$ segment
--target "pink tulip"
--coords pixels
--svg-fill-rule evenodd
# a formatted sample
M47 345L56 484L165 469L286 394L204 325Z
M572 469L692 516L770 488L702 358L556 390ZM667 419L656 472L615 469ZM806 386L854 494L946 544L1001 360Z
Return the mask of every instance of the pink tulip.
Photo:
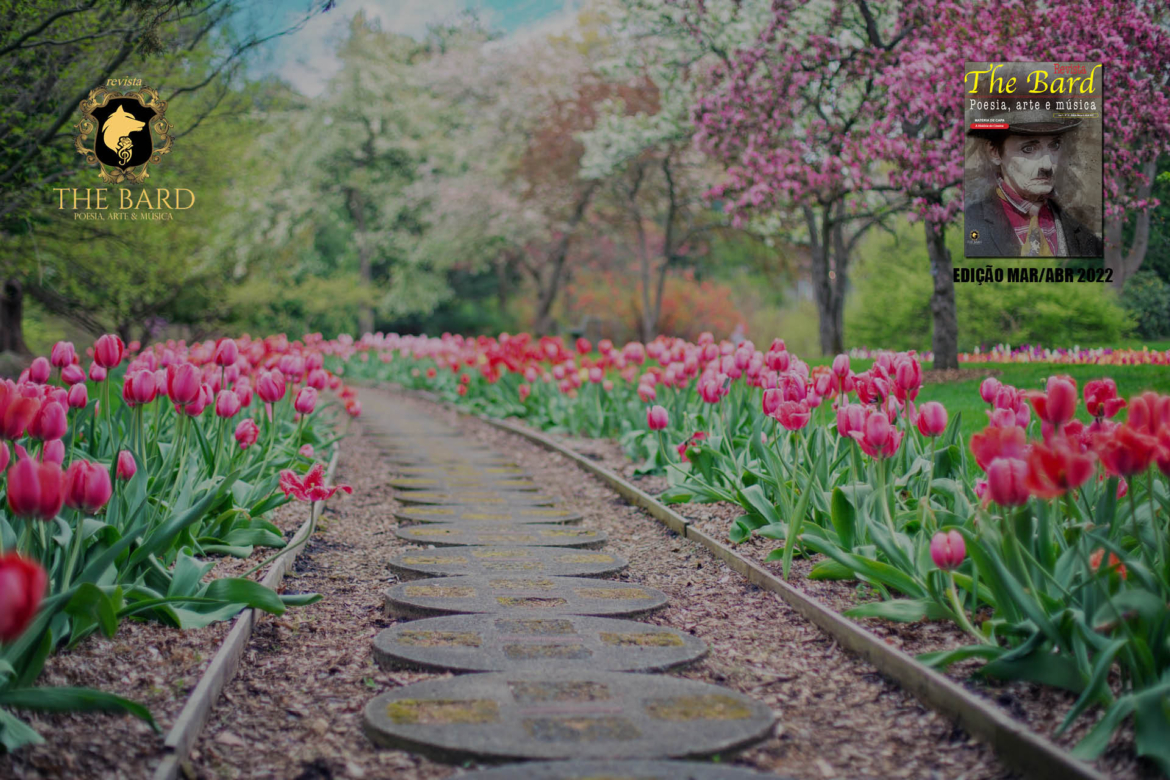
M762 398L762 409L764 414L770 417L774 416L784 399L783 393L778 389L765 389Z
M105 368L101 366L96 362L92 362L88 371L88 376L91 381L98 382L106 381L107 376L107 372Z
M922 436L933 437L940 435L945 431L947 423L947 411L941 403L934 401L924 403L918 410L917 427Z
M669 423L669 417L665 408L659 405L655 405L648 410L647 415L647 423L650 430L658 431L666 428Z
M284 375L278 370L263 372L256 381L256 392L264 403L276 403L285 396L286 386Z
M58 464L38 462L29 458L18 458L16 464L12 466L8 473L7 497L9 508L14 516L21 517L34 517L44 520L51 520L59 513L64 503L64 474Z
M315 450L311 444L305 443L299 450L299 454L304 457L310 459L314 458Z
M847 376L850 371L850 357L846 354L839 354L833 360L831 369L833 374L840 378Z
M182 407L183 412L190 417L196 417L202 414L206 407L212 404L215 396L208 385L202 384L198 395L196 399Z
M77 356L74 346L71 342L63 341L56 342L51 350L50 359L52 366L62 369L73 364Z
M200 373L197 367L191 363L185 362L177 365L173 364L167 367L167 395L174 404L178 405L190 403L198 399L201 391Z
M252 445L258 440L259 434L259 429L255 421L251 417L241 420L237 425L234 433L234 437L237 441L241 449L246 449Z
M986 377L980 385L979 392L982 399L989 404L994 404L997 395L1001 386L1000 381L993 377Z
M67 431L67 418L65 408L60 404L54 401L49 401L42 405L28 427L28 434L33 438L48 441L62 438Z
M108 470L95 463L84 460L75 460L65 472L65 504L77 510L92 514L98 511L108 503L112 494L112 487Z
M990 499L1001 506L1017 506L1025 504L1029 497L1027 482L1028 467L1026 461L1013 458L997 458L990 463L987 470L988 492Z
M66 384L72 386L85 382L86 378L85 372L78 364L70 364L61 369L61 379Z
M952 530L948 532L938 532L932 538L930 546L930 552L932 560L939 569L946 571L950 571L960 567L966 556L966 551L964 538L958 531Z
M309 415L314 411L318 396L317 390L311 387L303 387L298 393L294 400L294 409L299 413L303 415Z
M853 431L849 434L857 441L860 447L866 454L876 458L883 458L892 456L897 450L900 445L903 434L892 426L886 413L879 411L871 411L866 418L864 431Z
M29 368L29 380L37 384L43 384L48 381L51 373L51 365L48 359L42 357L35 358Z
M868 412L867 408L859 404L846 404L839 407L837 411L837 431L840 436L851 436L854 431L863 432Z
M65 447L61 438L44 442L40 459L44 463L54 463L59 466L63 464L65 453Z
M94 346L94 362L105 369L116 367L121 363L125 350L124 342L118 336L111 334L105 334L97 339Z
M645 404L656 399L656 391L654 387L646 384L639 384L637 391L639 397Z
M234 416L241 410L241 404L238 395L232 390L222 390L218 395L215 405L215 414L222 418L229 418Z
M306 385L319 391L325 389L328 381L328 377L326 373L323 369L317 368L309 372L306 378Z
M127 481L133 477L137 469L137 465L131 452L127 450L121 450L117 458L116 477L121 480Z
M810 420L811 412L806 402L785 401L781 403L776 411L775 417L784 428L790 431L798 430L806 426Z
M213 356L214 364L225 367L235 363L239 355L238 345L235 340L228 338L221 338L216 345Z

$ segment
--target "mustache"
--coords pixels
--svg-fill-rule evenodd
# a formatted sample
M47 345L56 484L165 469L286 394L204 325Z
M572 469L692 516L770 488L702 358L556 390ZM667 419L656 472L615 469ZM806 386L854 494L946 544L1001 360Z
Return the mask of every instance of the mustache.
M1054 174L1053 170L1049 168L1044 168L1038 170L1032 179L1043 180L1050 180L1053 178Z

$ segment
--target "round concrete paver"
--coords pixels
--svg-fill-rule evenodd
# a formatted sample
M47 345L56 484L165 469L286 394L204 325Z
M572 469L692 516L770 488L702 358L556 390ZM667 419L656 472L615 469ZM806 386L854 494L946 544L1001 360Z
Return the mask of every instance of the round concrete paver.
M408 490L396 492L394 497L399 502L405 504L445 504L503 506L550 506L556 503L551 497L534 493L512 492L490 490L458 489L452 488L441 491Z
M465 522L421 524L398 528L395 533L398 538L418 544L442 546L498 545L519 546L552 546L586 548L598 548L604 546L608 538L604 532L562 525L548 524L525 524L503 525L486 521L482 523Z
M553 507L505 507L482 509L477 507L454 505L413 505L394 512L394 516L402 523L451 523L524 524L543 523L566 524L578 524L583 519L581 515L570 510Z
M400 466L397 470L405 476L414 476L436 478L441 478L449 476L463 476L480 475L493 478L520 478L526 476L525 470L517 467L473 466L452 464L447 466L435 465Z
M500 546L466 547L462 546L404 552L388 561L389 568L403 580L430 577L473 575L523 575L604 577L626 568L628 562L624 559L603 551L571 549L560 547L538 547Z
M388 462L398 467L423 466L437 466L454 467L477 466L503 468L519 468L518 464L506 456L495 454L483 454L472 457L455 455L431 455L406 451L402 452L384 452L381 457Z
M363 727L369 738L380 745L424 753L442 761L544 759L645 759L712 755L762 740L773 727L775 716L767 707L739 693L700 682L664 676L610 672L522 671L478 674L415 683L376 697L364 709Z
M417 668L463 672L506 671L541 667L552 670L586 669L606 671L661 671L697 660L707 652L706 644L694 637L671 628L618 619L569 615L551 618L488 614L437 617L393 626L378 633L373 643L375 661L386 668Z
M641 614L664 606L670 598L660 591L639 585L587 578L548 576L470 575L400 583L383 591L386 614L398 617L413 618L466 613L508 613L515 616L554 615L566 614L612 616Z
M493 478L482 476L468 475L470 476L448 476L440 478L413 476L396 477L389 480L389 485L398 490L416 490L433 491L456 490L520 492L533 492L539 489L538 484L530 480L505 477L501 478Z
M784 780L778 776L767 775L751 770L708 763L676 761L561 761L514 764L464 775L467 780Z

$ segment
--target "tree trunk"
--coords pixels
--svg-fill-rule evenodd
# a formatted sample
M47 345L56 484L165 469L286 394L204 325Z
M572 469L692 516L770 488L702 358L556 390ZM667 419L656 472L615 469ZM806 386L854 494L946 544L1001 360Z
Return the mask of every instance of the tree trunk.
M954 291L952 258L945 244L945 225L928 221L924 221L928 254L933 282L933 291L930 303L933 323L932 349L934 356L933 365L935 369L947 369L958 368L958 326Z
M809 230L811 257L811 274L818 313L818 332L822 355L830 356L843 352L843 308L841 299L844 288L844 263L830 255L841 252L844 248L839 232L840 226L834 229L831 223L829 207L823 207L819 214L807 205L803 210ZM833 265L841 267L839 273Z
M1105 220L1104 235L1104 266L1113 272L1112 284L1119 293L1126 281L1139 270L1144 260L1149 244L1151 221L1151 212L1147 209L1134 215L1136 221L1133 241L1127 252L1123 246L1122 233L1124 218L1120 215ZM1145 200L1150 199L1157 168L1157 157L1146 164L1142 172L1146 182L1137 187L1135 198Z
M592 182L580 195L565 230L555 243L545 264L550 269L543 278L534 274L539 287L538 305L534 327L537 336L550 335L553 326L552 309L559 293L570 241L576 228L582 220L597 186L597 182Z
M5 280L0 298L0 352L12 352L22 355L29 355L30 353L24 341L22 325L24 289L22 282L16 278L10 278Z

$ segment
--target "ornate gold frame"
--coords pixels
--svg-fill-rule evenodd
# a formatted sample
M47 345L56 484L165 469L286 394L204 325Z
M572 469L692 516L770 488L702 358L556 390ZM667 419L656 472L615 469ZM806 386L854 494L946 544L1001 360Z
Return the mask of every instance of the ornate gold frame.
M75 125L75 147L77 152L85 156L87 163L100 165L99 175L103 182L113 184L125 181L138 185L150 176L147 169L150 164L159 164L162 156L171 150L173 139L170 133L174 126L165 118L166 102L159 99L158 91L147 86L125 94L108 90L104 87L97 87L90 92L88 97L79 103L83 119ZM95 133L98 123L91 112L107 104L110 99L124 97L137 99L140 104L155 111L157 115L149 126L162 142L161 146L153 148L149 159L136 174L134 167L125 172L118 168L106 169L105 165L97 158L91 134ZM149 102L143 98L149 96ZM85 148L88 141L90 148Z

